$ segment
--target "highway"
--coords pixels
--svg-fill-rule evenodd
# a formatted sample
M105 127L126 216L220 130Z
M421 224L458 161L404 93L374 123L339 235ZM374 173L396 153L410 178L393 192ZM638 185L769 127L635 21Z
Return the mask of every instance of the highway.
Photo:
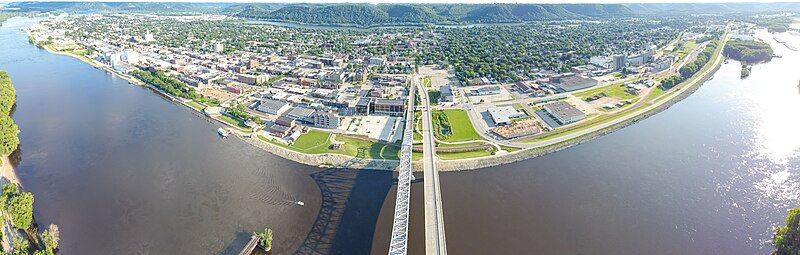
M432 125L430 100L428 98L428 94L415 77L412 82L415 83L411 86L419 86L423 125L422 129L424 154L423 158L424 176L425 225L426 255L437 254L441 255L447 254L441 197L439 182L439 174L436 167L437 156L433 134L434 130Z

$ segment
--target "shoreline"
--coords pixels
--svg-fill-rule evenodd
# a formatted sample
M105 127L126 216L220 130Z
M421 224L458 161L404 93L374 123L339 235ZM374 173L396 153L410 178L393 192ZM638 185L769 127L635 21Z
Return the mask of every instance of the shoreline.
M0 157L0 163L3 165L0 165L0 177L1 177L7 180L11 183L21 186L21 184L18 177L16 173L16 167L14 167L10 160L10 156L9 155L5 155L5 156Z
M719 47L719 53L713 65L702 76L694 77L696 79L687 81L690 83L676 89L673 93L678 93L670 97L667 93L661 96L666 97L665 101L642 113L633 115L628 118L600 129L596 131L587 133L564 141L539 147L535 147L507 153L500 155L494 155L474 158L451 160L438 160L439 171L466 171L508 164L533 158L569 148L616 131L664 111L692 94L714 76L724 62L724 56L722 56L722 50L729 39L728 34L725 34L724 41ZM414 162L414 166L417 167L417 162Z
M49 47L32 42L34 46L44 49L52 54L68 56L123 79L134 85L146 88L167 99L188 108L192 113L209 121L214 121L227 127L236 137L249 144L271 154L297 163L324 168L344 168L356 170L372 170L395 171L400 162L396 160L370 159L330 153L318 154L307 154L291 150L262 141L255 134L242 132L239 128L221 120L205 115L202 111L194 108L186 103L191 101L174 97L162 91L131 76L120 73L107 66L98 64L71 53L58 51ZM613 132L645 119L667 109L673 105L689 96L715 74L722 64L722 51L720 50L718 59L707 73L689 82L695 82L687 86L676 89L676 94L651 109L600 129L563 141L543 146L524 149L503 154L472 158L449 160L438 159L437 163L440 172L447 172L468 171L503 165L530 159L569 148ZM415 160L411 163L415 172L422 172L422 160ZM26 34L31 37L30 31L25 29ZM724 44L717 47L724 48ZM16 179L16 174L12 176Z
M48 46L42 46L35 43L31 43L36 47L43 49L52 54L67 56L88 64L97 69L116 76L125 80L130 84L148 89L160 96L173 102L183 106L189 110L194 114L210 122L214 122L225 126L239 139L251 145L274 155L294 162L312 166L321 167L345 168L359 170L373 170L394 171L399 164L399 160L390 160L359 158L345 155L328 153L322 154L307 154L294 151L262 141L251 133L246 133L242 131L237 127L216 118L205 115L202 111L194 108L187 104L188 100L183 100L172 96L162 91L131 76L120 73L110 67L91 62L79 56L66 52L58 51ZM27 29L25 31L28 36L32 36Z

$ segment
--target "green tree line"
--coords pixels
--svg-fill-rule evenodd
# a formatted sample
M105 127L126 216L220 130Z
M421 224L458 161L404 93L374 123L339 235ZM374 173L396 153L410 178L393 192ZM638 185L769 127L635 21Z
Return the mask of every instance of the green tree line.
M18 127L11 117L11 113L16 101L16 92L6 71L0 71L0 149L0 154L7 155L14 151L18 147L19 143L18 135L19 131Z
M164 72L159 70L154 72L143 70L136 70L132 72L133 76L147 83L152 85L165 92L173 96L203 102L214 104L219 104L216 100L206 98L196 92L195 89L189 86L185 83L179 80L166 75Z
M776 249L773 255L796 255L800 254L800 208L795 208L791 210L786 218L786 225L777 227L776 232L773 239L773 243Z
M708 44L702 52L698 54L695 60L688 63L679 69L679 75L675 75L665 79L661 81L660 86L664 89L669 89L691 77L702 69L710 60L713 56L716 49L718 45L718 41L716 40L708 43Z

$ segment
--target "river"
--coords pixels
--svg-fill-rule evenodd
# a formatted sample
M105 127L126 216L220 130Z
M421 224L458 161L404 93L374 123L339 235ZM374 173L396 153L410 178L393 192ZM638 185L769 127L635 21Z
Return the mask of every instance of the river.
M740 79L740 64L734 60L724 64L715 76L692 95L663 112L608 135L565 150L522 162L469 172L441 173L440 177L448 253L457 254L769 254L771 250L772 225L783 224L788 209L800 206L800 74L800 52L791 51L771 38L770 34L760 31L756 36L770 43L780 58L754 66L750 78ZM424 254L423 210L412 210L411 254ZM379 236L373 246L374 254L386 248L384 236ZM783 35L796 46L800 45L800 37ZM379 225L378 234L385 231ZM383 214L381 221L390 216Z
M35 216L40 225L58 223L63 237L61 254L187 254L232 254L248 237L247 232L274 227L276 253L386 254L394 200L392 175L386 172L321 169L293 163L260 151L235 138L221 139L214 132L219 126L140 87L135 86L70 57L54 55L30 45L19 29L33 22L28 18L13 18L0 28L0 69L9 71L19 96L14 118L20 126L21 152L17 172L25 188L36 195ZM451 254L769 254L771 227L782 222L788 208L800 206L800 127L799 54L768 40L782 57L753 67L751 77L739 79L740 64L732 60L692 96L659 114L608 135L565 150L526 161L477 171L444 173L440 175L448 247ZM409 247L411 254L424 254L422 189L420 183L413 185ZM292 203L297 200L305 201L305 207Z
M60 254L184 254L188 251L203 254L234 254L250 238L248 233L270 227L274 229L276 254L286 254L303 246L334 251L359 250L369 251L374 229L368 226L374 223L392 180L388 172L363 172L340 170L324 170L291 162L262 151L236 138L222 139L215 132L220 126L143 88L138 87L71 57L51 54L28 43L26 35L19 29L33 23L30 18L15 18L5 22L0 30L0 70L7 70L17 90L18 102L13 117L20 127L20 159L16 170L25 188L35 194L35 216L41 227L54 222L60 226L62 238ZM335 226L349 229L337 234ZM335 220L340 224L331 226L324 224ZM303 201L305 206L296 205L295 201ZM324 220L318 220L318 215L327 215ZM363 189L373 192L352 192Z

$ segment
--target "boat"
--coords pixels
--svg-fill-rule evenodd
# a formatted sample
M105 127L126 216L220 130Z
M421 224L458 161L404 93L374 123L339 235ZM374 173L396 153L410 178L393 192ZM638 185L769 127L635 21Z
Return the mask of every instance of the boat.
M218 128L218 130L217 131L220 136L224 138L228 136L229 135L229 131L228 131L223 128Z
M304 202L300 201L298 201L295 203L301 206L304 206Z

